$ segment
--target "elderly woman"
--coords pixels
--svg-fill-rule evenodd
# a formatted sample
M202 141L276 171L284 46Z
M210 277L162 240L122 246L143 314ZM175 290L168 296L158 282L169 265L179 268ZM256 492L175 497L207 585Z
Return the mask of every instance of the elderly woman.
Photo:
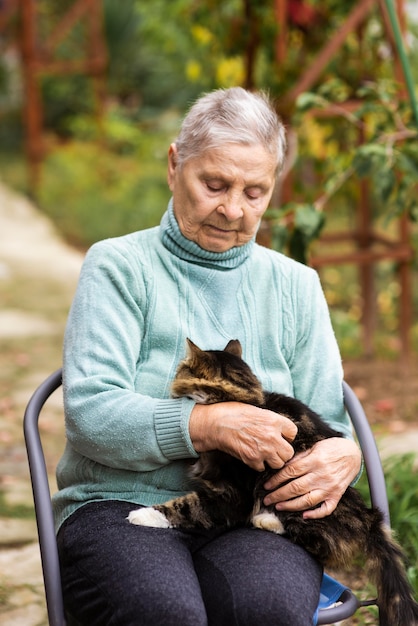
M343 409L341 362L320 283L314 271L255 243L256 230L269 203L284 156L284 129L267 97L237 88L215 91L197 101L186 116L177 141L168 148L168 183L173 196L159 227L94 244L86 257L66 331L64 354L64 387L67 445L57 471L59 490L54 500L66 611L82 625L244 625L305 626L311 623L319 595L322 568L303 549L267 531L242 528L214 535L190 534L175 530L133 526L125 519L133 506L158 504L191 490L187 467L204 450L222 449L260 471L266 462L278 472L268 485L267 503L284 510L303 510L306 517L322 517L332 512L343 492L360 470L360 456ZM266 388L297 397L317 411L347 437L318 442L310 452L294 456L291 444L296 428L286 417L259 408L230 402L206 406L187 398L170 399L169 390L179 360L184 357L187 336L204 349L222 349L231 337L241 340L245 358Z

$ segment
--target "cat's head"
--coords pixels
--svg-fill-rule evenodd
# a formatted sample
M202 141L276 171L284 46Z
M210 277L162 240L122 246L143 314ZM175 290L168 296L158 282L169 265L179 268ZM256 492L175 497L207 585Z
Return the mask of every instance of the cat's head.
M186 358L180 362L172 387L172 395L176 397L187 396L202 404L210 404L218 402L235 401L253 404L262 404L264 396L260 382L242 358L242 348L239 340L231 340L223 350L202 350L187 338L188 352Z

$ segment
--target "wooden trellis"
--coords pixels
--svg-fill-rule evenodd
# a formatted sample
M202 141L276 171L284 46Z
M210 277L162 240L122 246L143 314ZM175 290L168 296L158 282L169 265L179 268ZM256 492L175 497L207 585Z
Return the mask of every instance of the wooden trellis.
M370 205L368 185L366 181L360 181L360 201L354 211L354 228L350 231L325 234L321 239L321 253L312 257L311 264L316 268L346 264L355 264L358 268L362 303L363 349L366 356L373 353L373 337L376 326L376 297L374 275L374 265L382 261L391 260L396 261L400 287L399 306L399 329L402 354L407 359L410 352L410 332L412 321L412 308L411 263L413 252L410 242L409 221L407 216L403 215L399 218L397 227L398 233L395 237L387 237L376 232ZM325 44L282 100L284 111L293 106L297 97L303 92L311 89L350 34L355 32L367 20L372 9L378 7L394 60L394 75L400 85L406 85L393 30L384 0L359 0L347 6L347 17L342 25ZM288 31L289 0L275 0L276 15L280 25L275 48L278 67L285 60ZM334 246L339 243L351 242L354 246L354 250L329 253L325 252L327 243ZM396 11L401 30L405 32L404 0L396 0ZM293 196L292 173L284 183L285 200L291 200ZM358 105L354 102L338 104L339 110L345 107L349 110ZM336 111L330 110L319 113L323 115L336 115ZM406 98L406 89L399 95Z
M104 80L107 64L107 55L103 31L103 19L102 0L76 0L67 3L67 9L53 24L46 36L38 31L42 16L39 13L39 3L34 0L2 0L3 4L0 13L0 31L4 30L14 19L17 26L17 39L22 61L22 73L24 89L24 112L26 147L29 169L29 187L32 193L36 193L39 181L40 166L45 153L43 133L43 106L41 88L41 82L44 77L53 75L64 76L79 74L90 77L93 83L97 115L100 116L104 89ZM59 52L60 46L67 41L74 28L81 25L83 43L71 54L71 58L64 58Z

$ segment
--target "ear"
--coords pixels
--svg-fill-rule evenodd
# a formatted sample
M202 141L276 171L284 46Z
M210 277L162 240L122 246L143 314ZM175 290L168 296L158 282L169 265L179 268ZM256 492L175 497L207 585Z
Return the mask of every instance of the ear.
M241 344L239 340L235 339L236 340L230 340L224 350L225 351L236 356L240 358L242 358L242 348Z
M187 338L186 337L188 356L191 357L196 356L202 353L202 351L197 345L193 343L191 339Z
M178 159L177 152L177 148L175 143L172 143L169 148L168 155L168 161L167 180L169 188L173 193L174 188L175 178L175 173L177 166Z

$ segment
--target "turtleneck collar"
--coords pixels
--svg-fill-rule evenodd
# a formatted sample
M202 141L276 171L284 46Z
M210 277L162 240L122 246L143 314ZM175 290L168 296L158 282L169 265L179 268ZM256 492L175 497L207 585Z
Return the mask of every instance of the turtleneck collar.
M218 253L207 251L194 242L186 238L181 232L173 210L173 202L171 198L166 212L163 216L160 225L160 237L163 244L171 253L182 259L196 264L215 269L222 269L224 270L236 268L246 260L249 255L254 244L254 239L241 246L234 247L224 252Z

